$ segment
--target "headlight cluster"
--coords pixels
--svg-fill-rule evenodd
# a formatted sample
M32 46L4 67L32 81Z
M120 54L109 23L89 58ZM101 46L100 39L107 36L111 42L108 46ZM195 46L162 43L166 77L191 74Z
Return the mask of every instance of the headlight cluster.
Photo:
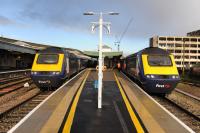
M59 75L61 73L59 72L52 72L53 75Z
M179 79L179 75L172 75L172 79Z
M153 79L155 78L155 75L146 75L146 77L150 79L150 78Z
M31 74L34 75L38 74L38 72L36 72L32 71Z
M40 74L41 75L59 75L61 73L59 72L55 72L57 71L53 72L38 72L32 71L31 74L34 75Z

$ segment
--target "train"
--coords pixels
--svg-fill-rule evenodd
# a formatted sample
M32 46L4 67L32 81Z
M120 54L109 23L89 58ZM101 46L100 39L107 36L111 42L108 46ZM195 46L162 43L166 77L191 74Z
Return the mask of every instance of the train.
M129 76L148 93L154 94L158 94L163 95L171 93L176 86L180 80L179 74L174 59L173 55L168 52L165 50L155 47L148 47L136 53L130 55L121 60L122 71Z
M36 53L33 63L31 71L31 77L34 83L42 90L51 89L55 89L62 85L65 80L69 78L73 75L86 68L90 59L91 58L83 55L77 55L70 51L63 48L54 47L50 47Z
M189 73L189 74L191 77L195 76L193 77L200 77L200 63L198 63L194 65L190 68Z

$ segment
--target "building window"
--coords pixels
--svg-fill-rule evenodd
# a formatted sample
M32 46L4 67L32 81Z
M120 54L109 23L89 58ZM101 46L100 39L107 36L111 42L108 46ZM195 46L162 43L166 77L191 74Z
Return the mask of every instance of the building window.
M193 42L197 42L197 39L195 38L191 38L192 43Z
M167 47L174 47L174 44L167 44Z
M175 53L181 53L181 50L175 50Z
M182 38L175 38L175 41L182 41Z
M195 50L191 50L190 53L197 53L197 51Z
M174 46L178 47L182 47L182 45L181 44L177 44Z
M167 38L167 41L174 41L174 38Z
M183 38L182 42L183 41L189 41L189 38Z
M192 49L193 48L197 48L197 45L191 44Z
M190 44L184 44L183 48L184 46L188 48L189 46L190 48Z
M189 53L189 50L185 50L185 53Z
M164 37L159 37L159 40L162 41L166 41L166 38Z
M190 59L197 59L197 57L195 56L191 56Z
M181 56L175 56L175 59L181 59Z
M166 47L166 44L160 43L159 46L162 47Z

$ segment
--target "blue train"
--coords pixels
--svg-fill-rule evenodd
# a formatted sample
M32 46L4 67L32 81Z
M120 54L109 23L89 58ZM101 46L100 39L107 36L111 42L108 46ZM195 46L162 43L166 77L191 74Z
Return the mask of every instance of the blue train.
M39 51L35 56L31 71L31 77L33 81L38 87L42 89L53 88L58 88L65 80L65 79L69 78L76 73L86 68L90 59L89 57L83 56L78 56L72 53L65 49L62 48L52 47L47 48L47 49Z
M179 75L173 55L166 51L162 49L153 47L149 47L142 50L134 54L132 54L128 56L124 59L122 61L122 71L133 78L139 85L141 85L144 90L149 93L153 93L166 94L171 92L176 86L180 79Z

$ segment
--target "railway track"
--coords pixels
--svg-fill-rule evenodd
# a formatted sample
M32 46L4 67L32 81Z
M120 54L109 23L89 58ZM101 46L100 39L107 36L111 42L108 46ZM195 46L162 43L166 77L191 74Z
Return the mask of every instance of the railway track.
M6 84L0 85L0 96L2 96L9 93L17 90L23 88L25 83L29 83L27 84L32 85L33 83L33 81L29 78L25 78L25 79L14 81L16 82L11 82Z
M195 82L191 82L183 80L182 82L181 80L181 83L186 84L193 86L200 87L200 83Z
M176 88L175 91L182 94L183 95L187 96L188 97L197 101L200 102L200 98L191 94Z
M38 91L33 95L28 98L22 102L14 106L10 107L10 109L6 111L1 113L0 116L0 132L6 132L16 124L26 115L32 110L46 98L54 91Z
M29 77L27 77L19 80L14 81L4 84L0 85L0 90L6 88L6 87L10 87L17 84L29 81L32 79Z
M169 100L181 108L182 108L195 117L197 117L197 121L198 119L200 122L200 99L198 97L194 96L193 95L178 89L175 89L171 94L166 96L165 98Z
M22 70L10 71L0 72L0 82L4 81L5 80L12 79L23 76L30 76L30 69L25 69L27 70Z
M167 97L152 96L155 100L163 106L169 111L182 121L192 129L196 132L199 133L200 133L200 120L199 116L198 116L192 112L189 111L183 107Z
M7 84L5 83L14 82L12 81L23 79L27 77L28 76L14 76L16 77L11 77L0 79L0 85Z

